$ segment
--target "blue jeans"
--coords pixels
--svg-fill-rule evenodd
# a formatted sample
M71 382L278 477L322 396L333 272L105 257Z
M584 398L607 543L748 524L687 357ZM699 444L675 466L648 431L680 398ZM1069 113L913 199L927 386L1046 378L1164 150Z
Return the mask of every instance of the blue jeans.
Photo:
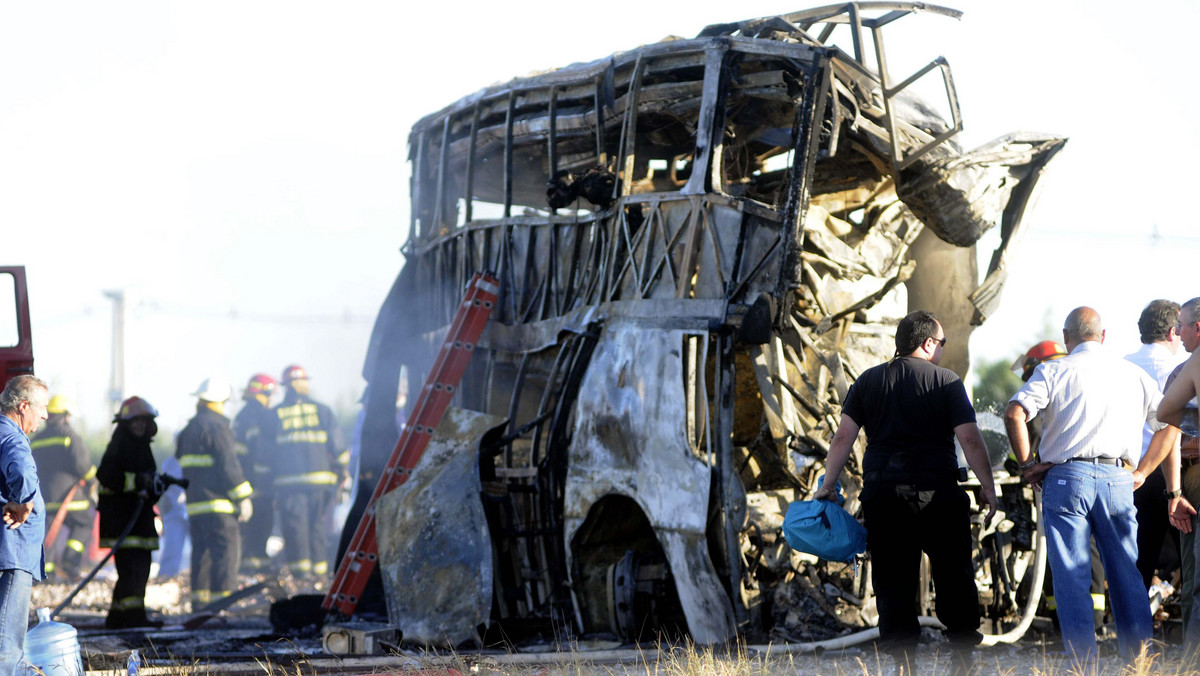
M1127 660L1136 656L1142 642L1150 640L1152 633L1152 620L1148 598L1137 566L1137 525L1133 494L1133 478L1130 472L1110 464L1100 465L1083 462L1068 462L1052 467L1043 480L1043 514L1061 630L1068 654L1080 660L1095 659L1097 651L1093 619L1093 606L1089 588L1091 580L1089 538L1094 536L1107 578L1121 653Z
M29 622L29 610L31 601L32 575L28 572L15 569L0 570L0 676L15 675L22 660L25 637Z

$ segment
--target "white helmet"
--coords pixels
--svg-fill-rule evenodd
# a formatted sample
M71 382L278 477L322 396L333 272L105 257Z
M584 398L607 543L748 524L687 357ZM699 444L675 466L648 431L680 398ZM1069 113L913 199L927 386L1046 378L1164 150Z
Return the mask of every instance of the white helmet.
M213 376L203 380L198 389L193 395L204 401L213 402L224 402L231 398L232 394L232 389L230 384L225 378L218 376Z

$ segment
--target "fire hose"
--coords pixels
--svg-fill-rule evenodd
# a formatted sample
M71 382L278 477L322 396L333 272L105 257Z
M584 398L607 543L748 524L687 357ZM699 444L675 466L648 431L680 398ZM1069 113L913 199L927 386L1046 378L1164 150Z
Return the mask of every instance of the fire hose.
M1014 643L1022 638L1033 621L1038 604L1041 598L1047 562L1047 554L1044 531L1040 526L1036 531L1036 548L1031 572L1027 572L1026 576L1032 574L1031 585L1020 620L1014 628L1002 634L985 634L980 645L985 648L1001 643ZM821 641L750 646L747 648L777 654L813 652L819 650L841 649L874 640L879 637L879 627L874 627L843 636ZM919 616L918 620L921 626L944 629L944 625L933 616ZM1040 517L1041 503L1041 492L1035 491L1035 506Z
M71 603L74 598L99 572L129 535L149 500L149 491L143 490L138 493L138 502L132 515L106 554L92 569L72 590L59 605L54 608L51 613L52 619ZM157 495L161 495L169 485L177 485L184 489L188 488L189 480L160 473L155 476L151 489Z

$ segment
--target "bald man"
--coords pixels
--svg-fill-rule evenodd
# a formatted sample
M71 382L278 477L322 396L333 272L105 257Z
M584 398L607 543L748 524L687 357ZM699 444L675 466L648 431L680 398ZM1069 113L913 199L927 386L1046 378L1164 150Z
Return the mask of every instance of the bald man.
M1122 655L1131 660L1153 633L1150 604L1137 567L1137 525L1133 494L1146 472L1131 472L1141 455L1143 423L1150 422L1156 429L1150 453L1165 442L1166 430L1155 417L1162 396L1156 382L1140 368L1103 347L1105 334L1099 314L1089 306L1073 309L1064 323L1063 340L1069 356L1039 365L1024 386L1011 399L1004 416L1011 445L1026 480L1043 492L1043 515L1060 625L1068 655L1083 663L1097 659L1090 590L1089 538L1094 537L1104 563ZM1026 422L1042 414L1043 434L1038 456L1031 456Z

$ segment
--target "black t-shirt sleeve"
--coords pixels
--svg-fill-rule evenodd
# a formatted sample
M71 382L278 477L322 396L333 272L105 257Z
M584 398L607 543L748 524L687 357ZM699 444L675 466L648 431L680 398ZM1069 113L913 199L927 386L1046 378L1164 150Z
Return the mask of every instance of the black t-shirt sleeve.
M947 405L949 413L949 418L952 429L962 424L977 422L976 413L966 393L965 388L961 380L955 377L953 381L947 384L946 389L948 397Z
M852 419L860 428L863 427L865 418L863 408L860 383L863 379L861 377L850 386L842 408L842 413Z

